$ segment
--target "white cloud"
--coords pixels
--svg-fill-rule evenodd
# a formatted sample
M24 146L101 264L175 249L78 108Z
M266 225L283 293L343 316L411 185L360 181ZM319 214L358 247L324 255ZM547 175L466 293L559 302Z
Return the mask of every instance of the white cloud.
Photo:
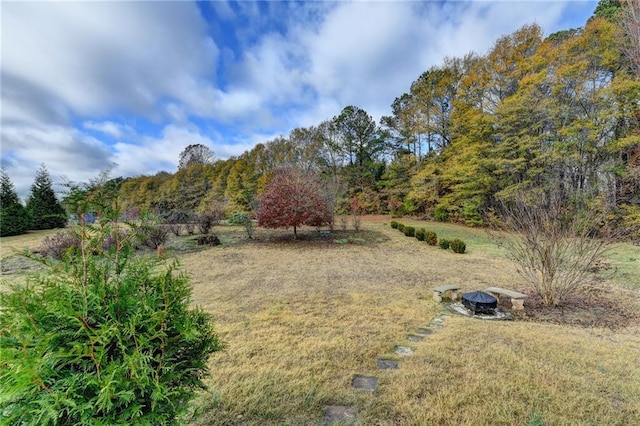
M2 31L4 40L12 40L3 44L2 71L3 77L19 81L12 89L18 93L3 93L3 104L14 104L26 93L44 92L64 105L71 112L82 115L104 114L114 109L122 109L149 116L155 113L156 101L165 96L183 100L189 96L178 89L176 83L188 80L196 81L194 91L211 84L211 80L202 80L203 76L214 77L218 48L206 35L206 25L195 3L174 2L11 2L3 4Z
M225 142L220 134L215 133L209 134L204 133L194 125L190 124L185 126L169 125L164 127L160 137L140 136L128 141L121 141L115 144L113 160L117 165L113 170L113 174L119 176L152 175L160 171L174 172L177 168L180 153L190 144L202 144L213 150L217 159L225 159L232 156L237 156L250 149L258 142L253 139L246 141L240 141L233 143Z
M126 133L130 133L134 130L127 126L123 125L110 121L100 122L88 121L83 124L83 128L98 131L106 134L115 138L120 138Z

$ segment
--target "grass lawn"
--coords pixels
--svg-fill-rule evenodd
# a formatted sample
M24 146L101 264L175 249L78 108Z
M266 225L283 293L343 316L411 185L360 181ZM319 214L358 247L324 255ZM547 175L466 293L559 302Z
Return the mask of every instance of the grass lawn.
M167 245L166 256L177 256L194 284L194 303L215 315L216 329L228 347L211 357L209 389L193 403L201 418L190 421L192 425L321 425L325 406L346 406L355 413L355 423L365 425L623 425L640 424L640 326L626 323L608 328L580 326L534 321L528 316L516 321L486 322L459 316L444 317L441 329L436 329L421 342L408 342L408 337L448 311L430 298L429 287L451 283L470 291L496 286L522 290L514 268L482 230L404 219L400 222L438 232L438 237L464 239L468 252L462 255L429 246L388 227L389 217L366 217L361 234L337 232L325 240L311 230L303 230L298 241L291 240L292 232L257 230L255 241L243 240L241 227L215 227L223 246L191 250L183 237ZM640 248L629 245L615 246L609 263L621 273L602 282L602 286L589 292L593 300L619 298L631 312L640 310ZM373 393L352 388L353 375L377 376L379 385ZM400 360L397 370L378 370L377 358ZM394 354L396 344L412 347L413 355L402 356Z

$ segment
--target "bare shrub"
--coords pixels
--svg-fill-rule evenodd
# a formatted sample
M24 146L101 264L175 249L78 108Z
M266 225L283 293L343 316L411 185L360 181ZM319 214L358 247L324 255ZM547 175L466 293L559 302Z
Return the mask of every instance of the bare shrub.
M580 209L559 194L555 193L550 195L523 192L515 195L512 201L503 203L503 220L498 227L504 232L498 237L500 243L507 249L507 256L517 265L517 272L532 291L539 296L545 306L557 306L566 298L577 291L596 283L597 266L602 262L608 248L607 241L599 235L603 222L593 213Z
M68 230L64 230L45 238L38 250L42 256L60 260L64 259L64 255L80 248L81 241L78 235Z
M200 213L195 216L195 223L200 233L205 234L209 233L209 232L213 226L219 225L220 221L224 218L224 212L221 210L216 208L212 208L204 211Z
M167 241L169 234L169 230L166 225L160 224L145 224L138 229L140 242L142 245L154 249L156 249Z
M182 228L182 224L189 221L189 215L182 211L172 211L165 218L163 223L166 228L172 233L176 236L179 236Z

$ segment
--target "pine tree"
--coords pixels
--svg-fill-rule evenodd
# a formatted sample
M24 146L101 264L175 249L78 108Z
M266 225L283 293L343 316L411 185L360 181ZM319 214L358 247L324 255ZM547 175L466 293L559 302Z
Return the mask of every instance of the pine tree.
M29 217L27 211L20 202L14 186L5 170L1 168L0 173L0 236L18 235L27 232L29 225Z
M31 229L38 230L66 227L67 219L64 208L58 200L52 188L52 183L46 167L42 164L40 168L36 173L35 180L31 187L31 194L27 203L27 210L31 217Z

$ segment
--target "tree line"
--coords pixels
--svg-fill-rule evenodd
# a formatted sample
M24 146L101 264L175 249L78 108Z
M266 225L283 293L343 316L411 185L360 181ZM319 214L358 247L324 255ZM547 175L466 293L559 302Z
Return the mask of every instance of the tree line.
M584 27L558 32L545 37L539 25L528 25L498 39L486 55L470 53L462 57L449 58L425 71L392 103L392 114L376 121L358 106L346 106L338 116L314 126L295 129L288 135L258 145L236 158L193 163L174 172L126 179L122 188L129 207L155 211L204 209L216 202L228 211L256 212L256 202L277 169L294 167L320 174L337 210L346 210L353 197L359 198L368 213L412 214L474 225L484 224L487 215L519 191L553 186L568 195L592 199L593 207L610 211L624 221L637 221L640 216L638 193L640 181L640 81L638 77L638 57L633 54L633 30L637 28L637 1L602 1Z

